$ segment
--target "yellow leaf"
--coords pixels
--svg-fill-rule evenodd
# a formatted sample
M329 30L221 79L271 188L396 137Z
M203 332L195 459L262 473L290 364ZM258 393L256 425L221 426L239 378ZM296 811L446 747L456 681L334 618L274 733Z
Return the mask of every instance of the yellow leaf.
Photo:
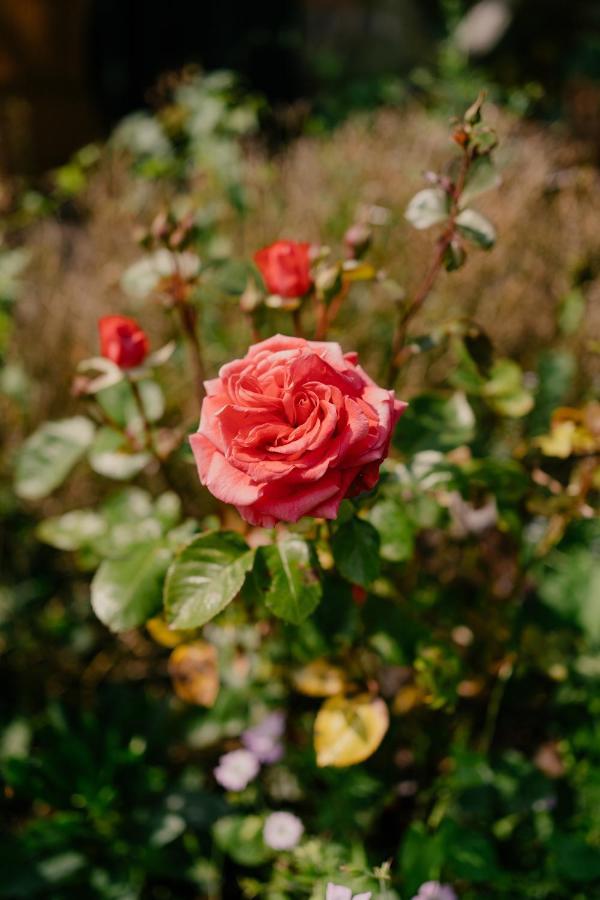
M533 441L534 445L539 446L543 454L547 456L562 458L567 458L571 455L573 448L573 436L577 427L573 421L564 421L557 424L553 425L550 434L540 436Z
M307 696L316 697L330 697L342 693L346 686L346 680L344 672L340 668L330 664L324 659L316 659L295 672L292 676L293 685L298 692Z
M345 281L356 281L373 280L376 275L376 270L371 264L364 262L347 261L344 265L343 276Z
M334 697L326 700L316 716L314 728L314 744L318 766L347 767L361 762L371 756L379 746L389 726L389 714L386 704L379 698L374 698L367 693L352 698Z
M181 644L173 650L169 660L169 673L172 679L174 689L178 697L188 703L209 707L214 706L219 690L219 682L217 652L213 646L203 641L198 641L193 643Z
M406 714L416 707L423 704L426 700L426 696L421 687L415 684L407 684L400 688L393 701L393 712L399 714Z
M155 617L146 622L146 627L150 635L154 641L162 646L169 648L174 648L179 644L190 639L194 631L171 629L167 624L165 620L161 617Z

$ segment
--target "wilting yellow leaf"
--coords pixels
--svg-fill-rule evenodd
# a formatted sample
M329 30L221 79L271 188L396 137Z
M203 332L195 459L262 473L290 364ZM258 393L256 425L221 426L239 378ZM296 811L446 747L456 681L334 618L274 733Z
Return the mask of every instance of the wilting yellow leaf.
M215 703L219 690L218 662L216 649L211 645L203 641L198 641L193 643L181 644L173 650L169 660L169 673L172 679L174 689L178 697L188 703L209 707Z
M538 436L533 442L534 446L539 446L544 455L560 458L567 458L572 455L594 453L600 446L600 404L590 403L580 409L568 407L562 407L555 410L552 417L550 434Z
M194 632L186 630L170 629L163 617L155 617L146 622L146 627L150 635L154 641L162 646L169 648L173 648L185 641L190 639Z
M561 458L566 458L571 455L573 448L573 438L576 428L575 422L570 421L564 421L553 426L550 434L540 436L532 442L539 447L544 455Z
M314 743L317 759L317 765L321 767L327 766L344 767L359 763L371 756L379 746L389 726L389 714L386 704L379 698L374 698L367 693L352 698L334 697L326 700L316 716L314 728Z
M329 663L324 659L316 659L295 672L291 677L295 688L299 693L313 697L330 697L342 693L346 686L346 679L343 670Z

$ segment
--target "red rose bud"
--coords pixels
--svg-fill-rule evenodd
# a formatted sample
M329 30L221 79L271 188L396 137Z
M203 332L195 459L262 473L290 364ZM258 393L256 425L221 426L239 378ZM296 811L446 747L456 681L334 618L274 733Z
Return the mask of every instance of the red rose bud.
M258 251L254 256L254 260L262 275L268 290L272 293L287 298L294 298L301 297L309 291L312 283L310 268L310 244L291 241L278 241L273 244Z
M124 316L115 315L101 318L98 324L100 336L101 354L123 369L133 368L142 364L148 353L149 349L148 337L135 320Z

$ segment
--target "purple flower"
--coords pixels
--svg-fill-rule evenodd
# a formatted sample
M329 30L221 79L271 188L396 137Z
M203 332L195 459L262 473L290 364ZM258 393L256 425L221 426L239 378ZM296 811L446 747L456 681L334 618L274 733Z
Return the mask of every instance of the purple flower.
M327 885L326 896L325 900L371 900L372 892L366 892L359 894L353 895L351 889L347 887L329 882Z
M275 850L291 850L298 844L304 831L304 827L300 819L291 813L282 811L270 814L266 819L263 831L263 838L266 845Z
M411 900L457 900L457 896L453 889L448 885L444 885L436 881L428 881L421 885L417 894Z
M220 758L218 766L214 770L214 775L219 784L229 791L241 791L255 778L259 771L260 765L255 755L246 749L238 749L225 754Z
M244 731L241 737L242 742L245 748L252 752L261 763L271 764L280 760L283 755L283 747L281 741L285 727L285 718L283 713L278 710L266 716L258 725Z

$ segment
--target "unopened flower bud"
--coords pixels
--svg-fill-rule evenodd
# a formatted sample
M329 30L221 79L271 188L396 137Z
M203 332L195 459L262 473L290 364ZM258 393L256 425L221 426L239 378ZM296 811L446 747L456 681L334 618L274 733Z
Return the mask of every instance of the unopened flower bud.
M327 302L333 299L339 292L342 286L342 271L340 265L336 264L331 266L321 267L317 272L315 276L315 286L318 294Z
M356 223L347 230L344 236L344 242L346 249L347 257L355 259L360 259L370 247L372 239L372 231L366 224L360 223Z

